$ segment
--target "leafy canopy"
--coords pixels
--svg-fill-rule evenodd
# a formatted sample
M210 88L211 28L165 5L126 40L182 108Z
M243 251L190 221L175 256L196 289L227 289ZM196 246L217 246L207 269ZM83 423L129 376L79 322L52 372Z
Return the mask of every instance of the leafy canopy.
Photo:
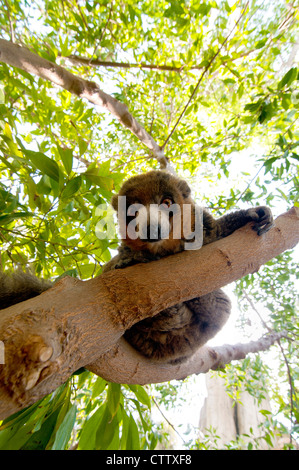
M95 81L103 90L127 105L132 114L161 146L166 142L165 152L179 175L187 177L194 186L198 197L218 215L239 205L268 203L276 214L295 203L298 197L298 115L299 103L296 31L298 26L298 2L261 0L241 1L215 0L200 2L196 0L114 1L0 0L0 37L23 45L44 58L60 64L84 79ZM85 279L98 275L117 244L117 239L99 239L94 228L105 214L97 211L98 205L108 202L125 177L157 166L157 162L144 145L108 113L35 76L0 63L0 212L1 266L6 269L29 265L37 275L55 279L65 273ZM35 405L2 430L3 445L21 448L66 448L70 436L79 441L79 448L118 448L155 447L158 437L144 420L140 406L149 406L145 392L135 389L128 408L125 389L95 379L84 373L73 388L68 384L43 401L42 409ZM240 281L238 291L240 296L245 288L262 301L260 286L266 294L270 317L275 327L286 328L291 333L298 329L293 292L295 272L289 253L267 266L264 273ZM291 387L291 401L278 393L281 411L294 417L296 397ZM290 345L286 353L295 381L297 368L293 349ZM107 390L107 396L92 402L86 383L93 387L92 398L97 398L96 390ZM76 411L81 428L73 431ZM279 302L275 293L279 290L285 302Z

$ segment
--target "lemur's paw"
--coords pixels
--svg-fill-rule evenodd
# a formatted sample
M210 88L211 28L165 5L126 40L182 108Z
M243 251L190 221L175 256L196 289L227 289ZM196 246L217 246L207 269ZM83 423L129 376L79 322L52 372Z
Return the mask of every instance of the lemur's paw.
M248 209L248 215L250 218L254 223L253 230L255 230L259 236L265 233L269 230L270 230L273 225L273 218L271 210L268 207L264 206L260 206L250 209Z

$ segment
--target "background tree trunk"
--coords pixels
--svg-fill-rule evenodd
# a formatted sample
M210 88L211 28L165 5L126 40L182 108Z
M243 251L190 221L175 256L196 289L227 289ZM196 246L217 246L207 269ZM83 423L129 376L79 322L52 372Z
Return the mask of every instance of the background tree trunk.
M266 450L270 448L266 441L262 439L263 433L263 424L267 418L259 410L266 410L271 413L270 399L266 393L259 405L256 399L245 390L240 391L239 400L236 402L229 396L226 390L225 381L222 377L208 373L206 376L207 396L200 414L199 427L201 435L205 435L209 429L213 429L218 437L217 444L217 449L226 449L225 445L240 437L245 447L247 442L252 442L255 437L256 441L256 445L258 450ZM275 446L276 441L272 442Z
M120 339L125 330L137 322L179 302L203 295L257 270L261 265L286 250L295 246L299 239L299 210L294 208L276 219L274 228L260 238L252 229L250 224L225 238L196 251L187 251L147 264L142 264L111 272L85 282L65 277L52 288L39 296L1 311L0 320L0 340L4 346L5 364L0 365L0 419L30 404L52 391L65 381L77 369L88 364L88 368L102 376L110 375L110 380L121 383L142 383L161 382L184 377L193 373L205 372L212 367L216 367L239 357L245 357L246 353L269 347L281 334L244 346L224 346L220 348L201 348L196 356L180 366L168 365L159 366L141 356Z

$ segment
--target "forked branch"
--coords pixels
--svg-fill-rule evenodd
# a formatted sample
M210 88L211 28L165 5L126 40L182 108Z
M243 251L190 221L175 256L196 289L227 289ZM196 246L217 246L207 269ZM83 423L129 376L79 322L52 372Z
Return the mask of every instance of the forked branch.
M71 278L64 278L52 288L39 296L1 311L0 320L0 343L4 348L4 364L0 366L0 419L36 401L65 382L72 373L83 366L112 381L123 383L147 383L167 381L176 378L181 378L194 373L206 372L211 367L216 367L236 358L244 357L247 352L262 349L281 337L280 333L276 336L265 338L258 343L240 346L225 346L214 349L204 347L184 365L158 365L142 357L122 340L123 332L137 322L175 304L210 292L259 269L261 265L288 249L294 247L299 242L299 209L295 208L275 219L275 227L259 238L249 224L228 237L203 247L199 250L179 253L148 264L141 264L123 269L108 272L101 276L84 282Z
M130 130L144 145L150 149L162 168L166 168L167 164L167 160L163 151L152 137L130 113L127 106L108 94L101 90L96 83L81 78L73 74L64 68L35 54L28 49L0 38L0 61L12 66L22 69L30 74L35 75L47 80L88 101L93 104L104 108L117 118L122 125Z

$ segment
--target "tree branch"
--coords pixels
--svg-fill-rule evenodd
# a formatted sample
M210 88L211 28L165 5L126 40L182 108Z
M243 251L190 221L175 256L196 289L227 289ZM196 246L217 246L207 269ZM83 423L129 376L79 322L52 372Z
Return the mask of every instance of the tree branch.
M88 81L76 76L62 67L35 54L26 48L0 38L0 61L12 66L19 68L31 74L36 75L51 82L84 99L95 105L103 107L116 117L123 126L128 128L144 145L150 149L162 168L166 168L167 164L167 160L162 149L133 116L128 110L127 106L101 90L95 82Z
M84 282L73 278L64 278L53 287L39 296L0 311L0 345L4 346L5 364L0 365L0 419L34 402L55 389L79 368L85 366L100 375L120 383L144 383L166 381L195 373L204 372L213 367L239 357L252 349L252 344L249 348L241 347L203 348L184 365L157 364L142 357L121 338L125 330L144 318L153 316L162 310L183 301L206 294L248 274L257 271L261 265L288 249L294 247L299 240L299 209L294 208L276 219L274 228L259 238L251 228L251 223L229 236L195 251L186 251L157 261L108 272L101 276ZM272 343L263 341L253 347L267 347Z
M239 343L232 345L227 344L217 347L202 346L187 362L175 366L156 363L146 358L137 357L129 344L122 337L118 342L110 351L97 360L96 364L87 365L87 369L102 377L108 381L120 383L139 384L158 383L173 380L181 380L193 374L205 373L212 369L216 370L223 367L234 360L240 360L245 358L247 354L266 350L277 341L286 336L286 332L273 332L262 337L258 340L247 343Z
M97 68L97 67L112 68L120 68L127 69L134 68L151 70L155 70L164 72L166 71L180 73L186 70L202 70L206 67L203 65L192 65L182 64L181 66L177 66L162 64L148 64L143 62L139 63L120 62L95 59L90 58L76 55L65 56L58 54L58 57L68 61L72 64L76 66L87 66ZM247 56L251 54L256 51L255 47L254 49L249 50L242 53L236 57L230 58L229 63L234 62ZM225 66L228 61L226 60L221 63Z

